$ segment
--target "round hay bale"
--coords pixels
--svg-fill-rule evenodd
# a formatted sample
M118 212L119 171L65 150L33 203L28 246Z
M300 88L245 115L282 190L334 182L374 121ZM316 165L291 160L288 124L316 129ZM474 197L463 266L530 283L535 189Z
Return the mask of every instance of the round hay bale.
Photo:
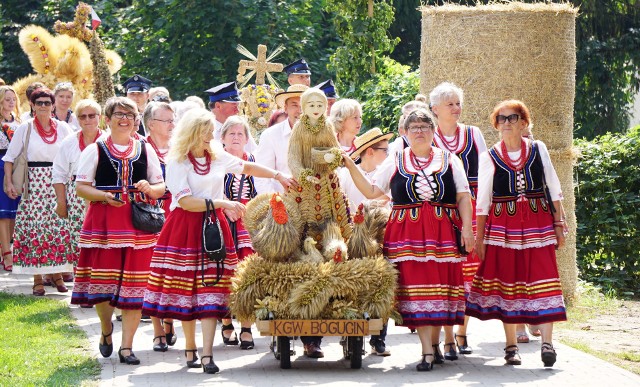
M422 7L422 33L420 70L421 80L421 93L427 94L440 83L446 81L453 82L464 90L465 95L462 122L480 127L489 147L498 141L498 133L492 126L488 118L494 106L503 99L521 99L531 110L535 138L544 142L550 151L565 195L564 205L571 230L566 247L558 252L558 264L565 296L569 302L574 296L577 278L575 235L575 200L573 190L573 111L575 92L576 51L575 46L575 21L578 9L569 4L507 2L470 7L452 4Z

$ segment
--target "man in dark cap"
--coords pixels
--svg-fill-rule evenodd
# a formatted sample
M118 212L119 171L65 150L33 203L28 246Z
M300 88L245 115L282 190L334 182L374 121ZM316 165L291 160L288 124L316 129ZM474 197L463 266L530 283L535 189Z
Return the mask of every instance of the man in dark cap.
M214 139L221 141L221 130L224 123L228 117L238 114L238 105L241 100L239 96L238 90L235 82L231 82L223 83L205 91L209 96L209 103L208 105L215 117ZM254 153L257 148L257 145L250 132L248 144L245 147L245 151L249 153Z
M326 113L328 117L330 114L332 105L334 104L339 97L335 88L334 82L330 79L321 83L314 87L323 91L323 92L327 98L327 111Z
M288 81L290 85L299 84L305 85L309 88L311 81L310 79L311 73L310 69L307 63L304 59L300 59L284 67L283 70L288 76Z
M138 111L142 114L144 111L148 102L148 92L151 86L152 82L148 79L140 75L136 74L125 81L123 84L127 97L134 101L138 107ZM139 125L138 128L138 133L141 137L146 135L142 120L138 118Z

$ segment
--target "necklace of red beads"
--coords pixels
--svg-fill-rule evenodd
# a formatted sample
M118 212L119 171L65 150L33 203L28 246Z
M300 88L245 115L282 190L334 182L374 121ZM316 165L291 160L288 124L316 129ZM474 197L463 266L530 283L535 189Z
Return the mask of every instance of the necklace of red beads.
M36 116L34 121L37 132L46 144L54 144L57 139L57 124L55 120L50 120L50 130L46 131L43 126L40 122Z
M193 166L195 172L200 175L206 175L210 172L211 166L211 154L206 150L204 151L205 163L199 163L190 151L187 156L189 160Z
M454 139L450 141L446 139L445 135L442 132L439 126L438 125L437 132L437 133L443 144L448 151L453 152L454 152L458 149L460 137L460 130L458 126L456 126L455 132Z
M85 144L84 139L84 137L81 130L78 134L79 147L82 152L86 147L89 144ZM101 133L100 130L96 130L96 133L93 139L90 143L91 144L96 142L99 137Z
M521 150L520 154L516 160L512 160L509 155L504 140L501 141L501 148L502 154L507 165L512 169L516 171L522 170L526 161L526 142L521 139Z
M150 144L158 156L161 162L164 163L164 160L167 154L168 154L168 150L164 152L160 152L159 149L155 143L150 136L147 139L148 143Z
M414 151L410 150L410 159L413 166L416 170L423 170L429 166L432 161L434 157L434 151L432 148L431 151L427 159L424 163L421 162L413 152Z
M127 148L123 151L119 151L115 146L111 137L112 136L109 136L106 141L107 146L110 153L117 158L122 159L126 159L129 155L133 149L134 141L133 143L133 138L129 137L129 141L127 145Z

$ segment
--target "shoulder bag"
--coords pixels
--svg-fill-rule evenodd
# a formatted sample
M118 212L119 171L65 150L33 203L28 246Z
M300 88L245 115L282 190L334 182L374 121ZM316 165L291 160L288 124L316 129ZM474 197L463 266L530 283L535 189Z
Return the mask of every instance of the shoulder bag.
M224 267L224 260L226 257L226 250L224 238L217 215L216 216L214 205L211 199L205 199L206 209L204 216L202 230L202 243L203 255L211 262L216 262L216 279L214 283L208 284L205 282L204 271L205 273L204 260L204 256L201 262L202 274L202 286L212 286L218 283L221 279Z
M21 152L14 161L12 168L12 182L19 196L22 195L23 199L28 199L28 163L27 154L31 131L32 131L32 123L29 122L24 144Z

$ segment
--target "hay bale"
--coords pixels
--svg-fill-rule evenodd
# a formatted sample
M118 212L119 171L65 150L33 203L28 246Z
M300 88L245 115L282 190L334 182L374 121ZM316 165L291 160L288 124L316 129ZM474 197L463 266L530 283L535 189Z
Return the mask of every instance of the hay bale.
M558 172L565 197L564 204L572 233L567 245L557 256L565 296L569 301L574 297L577 275L575 240L575 223L571 148L573 140L573 110L575 91L576 52L575 47L575 20L578 10L570 4L508 2L471 7L449 4L442 6L422 6L421 79L421 93L427 94L442 81L450 81L461 87L465 93L462 122L480 127L489 146L499 141L498 134L487 118L497 102L508 99L521 99L531 110L535 138L544 142L552 153L566 155L554 159L554 166Z

